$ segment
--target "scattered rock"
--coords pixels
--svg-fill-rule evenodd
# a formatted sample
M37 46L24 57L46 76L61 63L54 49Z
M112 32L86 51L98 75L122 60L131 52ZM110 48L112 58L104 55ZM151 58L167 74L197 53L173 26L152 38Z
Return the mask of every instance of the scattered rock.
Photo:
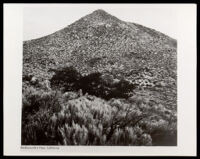
M34 84L38 84L39 81L38 80L35 76L33 76L30 81L32 83L30 84L36 85Z
M70 100L74 99L78 97L78 94L74 92L65 92L63 95L64 99L66 100Z

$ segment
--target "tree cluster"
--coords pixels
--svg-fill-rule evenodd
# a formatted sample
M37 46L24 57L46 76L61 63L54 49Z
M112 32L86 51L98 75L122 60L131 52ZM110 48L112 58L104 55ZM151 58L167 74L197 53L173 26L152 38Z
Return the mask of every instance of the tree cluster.
M108 100L112 98L128 98L135 87L135 85L123 79L119 80L118 82L114 82L114 80L110 82L108 82L105 78L104 79L102 74L98 72L92 73L88 75L82 76L77 70L72 67L67 67L57 70L55 70L55 72L54 76L50 80L52 88L57 88L61 89L65 92L70 91L77 91L81 89L83 93L87 93Z

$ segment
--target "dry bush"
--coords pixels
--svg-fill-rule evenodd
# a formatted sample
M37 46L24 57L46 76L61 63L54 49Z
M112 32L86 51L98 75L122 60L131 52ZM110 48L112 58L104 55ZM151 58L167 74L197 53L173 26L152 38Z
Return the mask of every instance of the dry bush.
M49 94L48 97L49 102L44 102L47 97L46 95L42 95L39 99L36 100L39 105L40 109L38 109L33 113L28 112L30 114L23 116L22 137L22 144L49 145L59 145L57 144L66 145L151 145L151 137L142 130L138 124L146 116L133 105L125 105L117 100L113 99L109 102L101 99L94 96L88 95L80 97L76 97L73 99L59 99L59 96L54 96L54 100L58 102L56 107L61 108L56 110L55 111L55 106L52 102L51 94ZM37 93L32 93L26 101L29 101L29 107L31 102L36 103L31 100L32 98L36 99L35 97ZM25 107L28 107L28 103L24 101ZM22 110L27 113L27 109ZM146 137L146 140L142 139ZM46 104L49 103L50 105ZM36 106L34 105L32 107Z

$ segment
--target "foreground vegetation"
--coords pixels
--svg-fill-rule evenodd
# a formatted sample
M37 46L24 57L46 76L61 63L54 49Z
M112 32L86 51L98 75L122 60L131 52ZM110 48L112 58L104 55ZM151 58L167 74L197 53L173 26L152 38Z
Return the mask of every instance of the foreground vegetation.
M168 109L150 96L145 94L137 94L136 87L125 80L112 81L99 73L91 74L82 77L76 70L71 67L57 70L51 80L51 89L43 89L39 84L29 85L23 89L22 127L22 144L25 145L133 145L137 146L166 145L176 145L176 115L175 111Z

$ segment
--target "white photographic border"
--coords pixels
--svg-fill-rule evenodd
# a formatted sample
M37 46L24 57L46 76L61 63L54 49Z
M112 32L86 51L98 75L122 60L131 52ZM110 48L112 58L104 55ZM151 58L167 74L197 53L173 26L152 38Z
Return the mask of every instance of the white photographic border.
M178 44L177 58L178 62L178 75L177 73L178 81L178 102L177 114L178 120L178 139L177 146L152 146L148 147L142 146L26 146L25 148L21 146L21 114L22 92L22 61L23 23L23 8L25 4L4 4L4 30L3 34L4 38L4 49L3 53L4 57L4 92L3 96L4 100L3 110L4 116L4 125L3 129L4 133L3 141L4 145L4 155L24 155L29 156L33 155L40 156L87 156L196 156L196 136L197 138L196 129L196 72L197 62L196 27L196 4L145 4L149 6L160 5L160 7L169 7L172 5L177 7L177 24L178 36L177 40ZM129 4L132 5L137 5L141 8L144 4ZM65 5L63 4L50 4L53 5ZM39 4L43 6L48 4ZM120 4L111 4L114 5L122 5ZM36 4L28 4L32 6ZM80 6L84 4L76 4Z

